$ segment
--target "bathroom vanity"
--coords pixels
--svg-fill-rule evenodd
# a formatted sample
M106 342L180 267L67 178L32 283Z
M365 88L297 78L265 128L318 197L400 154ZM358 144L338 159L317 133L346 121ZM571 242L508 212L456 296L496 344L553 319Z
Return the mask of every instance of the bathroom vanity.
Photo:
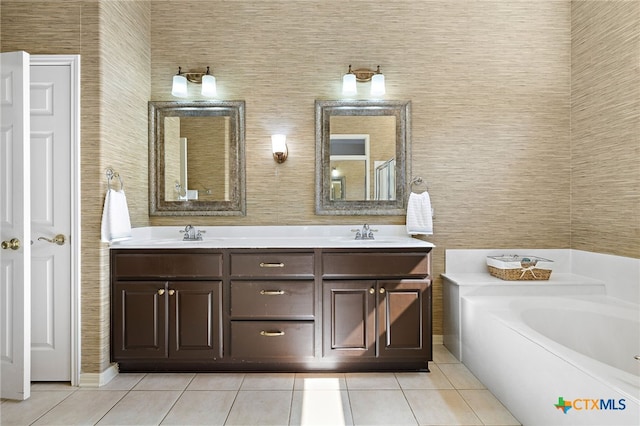
M183 242L176 238L153 238L143 235L126 242L111 245L111 356L122 371L335 371L426 370L431 356L431 243L402 234L396 226L384 226L373 241L355 240L343 231L348 227L286 227L286 233L279 227L207 227L204 241ZM162 232L177 232L177 227ZM332 228L340 228L342 237Z

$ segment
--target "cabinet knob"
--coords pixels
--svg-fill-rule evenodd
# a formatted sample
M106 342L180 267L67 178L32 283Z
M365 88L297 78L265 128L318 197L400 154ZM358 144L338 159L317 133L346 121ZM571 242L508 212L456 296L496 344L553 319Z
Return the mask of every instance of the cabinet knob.
M175 294L175 290L173 289L169 289L168 294L170 295L168 296L173 296Z
M383 287L379 289L379 293L382 294L384 294L386 290L385 289L384 287Z
M376 293L375 292L375 290L373 287L369 289L369 293L372 294Z
M164 295L165 291L165 289L159 289L157 292L157 294L161 296Z

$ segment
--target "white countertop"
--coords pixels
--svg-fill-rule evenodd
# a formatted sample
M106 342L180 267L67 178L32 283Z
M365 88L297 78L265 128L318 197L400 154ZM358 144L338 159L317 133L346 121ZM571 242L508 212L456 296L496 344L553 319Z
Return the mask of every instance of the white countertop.
M355 240L355 233L352 229L362 229L362 224L354 225L271 226L195 226L198 230L203 231L203 241L183 241L183 233L184 227L164 226L136 228L132 229L132 238L110 243L110 248L117 249L152 248L432 248L436 246L425 240L425 236L413 237L407 234L405 225L370 225L371 230L376 230L373 240Z

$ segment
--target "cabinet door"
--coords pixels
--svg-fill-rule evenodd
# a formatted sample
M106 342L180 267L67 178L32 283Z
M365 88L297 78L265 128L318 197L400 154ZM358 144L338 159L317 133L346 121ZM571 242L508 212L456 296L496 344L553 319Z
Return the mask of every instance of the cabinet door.
M378 299L378 328L379 332L378 343L379 357L422 357L426 360L431 359L431 315L430 311L431 305L431 289L429 280L396 280L392 281L378 281L377 289Z
M167 357L166 336L166 282L118 282L114 282L112 307L113 311L112 318L112 353L114 361L129 359L155 359Z
M222 316L221 296L222 286L221 281L198 281L184 282L170 281L168 290L169 310L169 358L174 359L216 359L222 356L222 334L221 330Z
M328 357L375 357L375 297L375 281L367 280L352 281L323 281L323 356Z

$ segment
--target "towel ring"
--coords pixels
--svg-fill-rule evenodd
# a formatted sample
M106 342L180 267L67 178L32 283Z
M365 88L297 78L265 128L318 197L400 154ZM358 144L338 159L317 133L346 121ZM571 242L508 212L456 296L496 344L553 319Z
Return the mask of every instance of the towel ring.
M410 192L413 192L413 186L415 185L419 186L424 184L425 186L424 192L425 191L429 188L426 188L426 184L423 179L423 178L418 176L418 177L413 178L410 183Z
M120 173L114 172L112 168L107 168L105 172L107 178L107 182L108 190L111 190L111 180L116 177L119 181L120 185L120 190L122 191L124 190L124 186L123 181L119 174Z

